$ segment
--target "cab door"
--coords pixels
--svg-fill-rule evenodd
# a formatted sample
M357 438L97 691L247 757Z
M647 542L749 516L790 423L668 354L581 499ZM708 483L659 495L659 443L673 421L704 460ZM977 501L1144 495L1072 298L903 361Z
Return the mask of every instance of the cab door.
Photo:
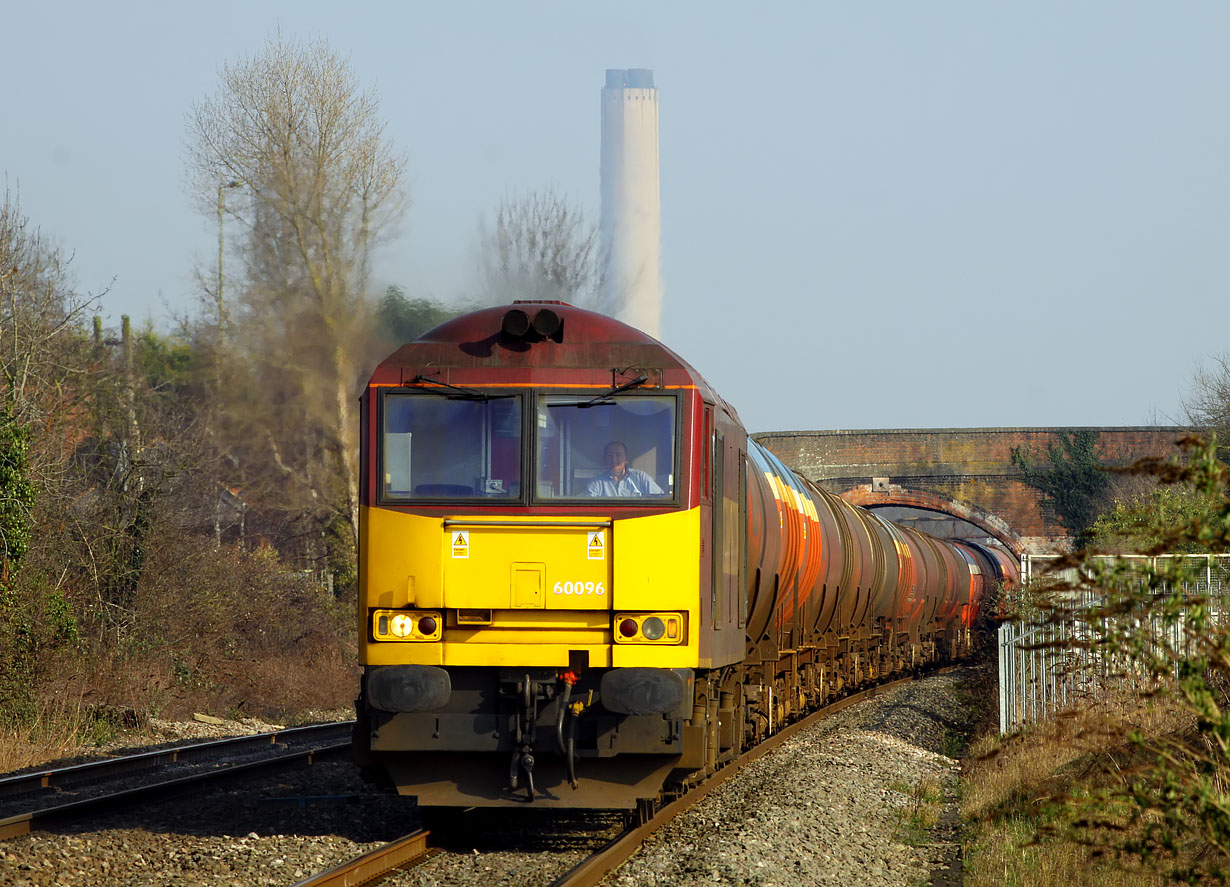
M747 512L746 436L741 427L723 414L717 417L712 438L712 490L713 580L711 592L712 624L717 633L714 661L729 662L741 659L745 651L747 542Z

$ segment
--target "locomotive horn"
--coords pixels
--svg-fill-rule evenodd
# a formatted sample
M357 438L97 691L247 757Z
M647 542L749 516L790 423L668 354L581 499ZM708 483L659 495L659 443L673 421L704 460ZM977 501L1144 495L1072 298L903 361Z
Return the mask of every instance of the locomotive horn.
M538 311L535 315L533 321L533 327L535 331L544 338L549 338L555 335L560 328L561 320L558 314L553 310L544 308Z
M524 311L515 308L509 310L504 316L502 322L502 331L507 335L513 338L522 338L530 328L530 319Z

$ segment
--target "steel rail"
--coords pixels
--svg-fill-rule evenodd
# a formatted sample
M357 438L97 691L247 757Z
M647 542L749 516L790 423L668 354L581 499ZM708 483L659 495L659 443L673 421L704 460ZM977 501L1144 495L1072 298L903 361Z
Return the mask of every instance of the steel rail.
M419 830L354 858L332 869L317 874L295 883L292 887L357 887L401 867L406 867L426 860L436 854L427 845L428 830Z
M852 705L866 701L889 690L914 681L915 677L906 677L852 694L823 707L784 728L732 761L678 798L662 807L644 824L629 829L551 883L548 887L594 887L608 874L633 855L646 839L680 814L701 800L741 769L779 746L800 731Z
M351 749L350 741L303 751L297 751L276 755L256 761L231 765L218 769L119 791L8 817L0 820L0 841L15 837L59 823L189 790L199 791L249 776L257 771L294 765L309 766L319 759L335 757Z
M0 778L0 798L32 793L40 789L53 787L66 788L89 781L96 782L135 771L151 769L164 764L183 763L213 756L219 751L233 749L237 750L250 746L273 745L279 742L316 738L326 742L336 739L338 733L348 734L353 728L353 720L290 728L270 732L226 738L159 749L138 754L97 760L58 768L39 769Z

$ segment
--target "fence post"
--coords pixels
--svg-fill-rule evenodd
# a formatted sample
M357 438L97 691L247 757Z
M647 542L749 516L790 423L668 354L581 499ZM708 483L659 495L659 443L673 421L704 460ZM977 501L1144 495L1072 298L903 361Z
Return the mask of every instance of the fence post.
M1001 624L998 628L998 671L999 679L998 683L999 697L1000 733L1002 735L1008 732L1008 702L1012 697L1012 689L1010 685L1009 670L1006 663L1007 647L1007 638L1011 631L1012 622Z

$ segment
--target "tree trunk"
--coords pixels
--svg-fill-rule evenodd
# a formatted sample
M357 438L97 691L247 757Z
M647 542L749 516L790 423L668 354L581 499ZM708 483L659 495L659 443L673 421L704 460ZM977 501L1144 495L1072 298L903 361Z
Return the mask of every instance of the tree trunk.
M355 553L358 548L359 503L359 486L357 464L358 457L354 415L348 381L349 377L343 350L339 344L334 346L334 368L336 383L336 403L338 456L345 484L347 511Z

